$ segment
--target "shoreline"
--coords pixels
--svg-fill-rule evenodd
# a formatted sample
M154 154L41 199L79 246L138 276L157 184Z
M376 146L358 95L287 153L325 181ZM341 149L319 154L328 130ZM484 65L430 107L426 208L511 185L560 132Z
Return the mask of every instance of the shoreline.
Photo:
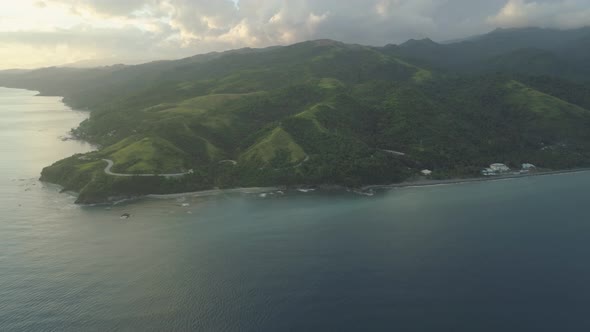
M199 191L179 193L169 194L147 194L138 198L159 199L169 199L180 198L188 196L195 197L204 197L215 196L225 194L258 194L265 193L273 191L277 191L286 190L285 187L275 187L249 187L241 188L219 189L214 189Z
M187 197L206 197L219 196L225 194L260 194L288 190L284 187L239 187L241 188L219 189L213 189L200 191L163 194L147 194L132 196L110 196L104 201L92 203L74 203L75 205L83 207L114 206L123 203L138 201L145 199L162 200L175 199ZM54 186L58 189L61 188L58 193L70 195L74 197L78 197L80 193L73 191L64 191L62 186L54 183L41 181L37 179L39 182Z
M401 188L411 188L459 184L483 182L489 182L514 179L555 175L580 173L585 172L590 172L590 168L579 168L577 169L532 172L525 174L512 174L496 176L486 177L462 178L458 178L443 180L421 180L407 181L395 184L383 185L375 185L365 186L360 189L362 192L366 191L383 190Z
M427 179L407 180L399 183L375 185L369 185L360 187L352 188L340 185L303 185L291 186L255 187L220 189L213 189L191 192L184 192L168 194L147 194L130 197L118 197L114 196L101 203L91 204L75 204L79 205L91 205L116 204L125 201L129 201L147 198L150 199L170 199L189 196L196 197L203 197L220 195L225 194L261 194L276 191L296 190L307 188L313 188L324 192L345 190L360 195L371 196L377 191L381 191L402 188L412 188L436 186L495 181L543 176L589 172L590 168L577 168L573 169L548 171L540 171L523 174L511 174L487 177L455 178L443 180L431 180ZM69 104L63 96L43 93L37 90L0 86L7 89L29 91L33 93L35 97L49 96L61 98L61 102L71 111L78 112L86 112L91 113L89 109L84 110L78 109ZM95 148L98 146L90 142L69 132L61 140L73 140L83 142ZM67 192L68 195L79 196L78 192ZM63 187L58 184L49 182L41 181L47 183L56 185L62 188L63 194ZM387 151L394 153L401 153L394 151ZM112 199L120 199L116 201Z
M547 171L525 174L516 174L500 176L441 180L426 180L408 181L395 184L383 185L372 185L359 188L353 188L337 185L331 185L307 186L303 185L288 187L283 186L267 187L254 187L223 189L215 189L191 192L168 194L149 194L137 197L139 199L143 198L152 199L172 199L186 197L204 197L215 196L225 194L259 194L277 191L282 191L297 190L303 188L314 188L314 191L322 191L326 192L343 190L361 195L368 196L375 191L381 191L391 189L416 188L446 185L464 184L468 183L489 182L534 177L590 172L590 168L581 168L577 169L552 171Z
M366 196L372 196L375 191L382 191L392 189L413 188L472 183L497 181L514 179L586 172L590 172L590 167L561 170L547 171L540 171L523 174L512 174L487 177L457 178L442 180L431 180L425 179L404 181L399 183L378 185L370 185L357 188L352 188L340 185L301 185L289 187L284 186L262 187L233 188L227 189L212 189L193 192L187 192L168 194L150 194L140 195L133 197L122 198L116 201L108 200L102 203L92 204L88 205L117 204L123 201L131 201L144 198L153 199L171 199L189 196L196 197L203 197L237 193L246 194L260 194L275 191L284 191L292 189L311 188L317 189L320 191L335 191L343 190ZM67 102L65 97L52 94L46 94L40 91L23 88L16 88L4 86L0 86L1 88L29 91L40 97L47 96L61 98L61 102L72 111L77 112L85 112L92 113L87 109L84 110L75 108ZM75 136L69 131L67 136L63 136L68 140L73 140L83 142L95 148L98 146L80 137ZM80 193L74 192L67 193L76 196ZM86 205L88 204L76 204L79 205ZM54 184L60 187L62 185Z
M354 188L338 185L302 185L292 186L254 187L222 189L212 189L193 192L186 192L167 194L147 194L130 197L118 197L114 196L103 202L95 204L75 204L79 205L91 205L116 204L125 201L129 201L146 198L150 199L170 199L189 196L196 197L203 197L237 193L248 194L261 194L274 191L296 190L306 188L311 188L326 192L342 190L366 196L371 196L377 191L402 188L412 188L436 186L483 182L553 175L577 173L590 171L590 168L581 168L550 171L540 171L523 174L511 174L487 177L457 178L442 180L430 180L426 179L408 180L399 183L376 185L370 185ZM23 88L16 88L4 86L0 87L8 89L30 91L36 96L48 96L61 98L61 102L72 111L77 112L85 112L92 113L87 109L84 110L78 109L69 104L64 96L50 94L46 94L40 91ZM95 148L98 146L90 142L69 132L67 136L63 136L68 140L73 140L83 142ZM78 192L67 192L71 195L78 196ZM398 154L403 154L396 151L387 151ZM62 185L54 184L60 187Z

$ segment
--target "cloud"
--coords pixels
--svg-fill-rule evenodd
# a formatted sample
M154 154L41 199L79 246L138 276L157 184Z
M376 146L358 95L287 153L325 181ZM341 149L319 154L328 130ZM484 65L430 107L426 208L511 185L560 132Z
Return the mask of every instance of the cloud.
M383 44L403 40L408 37L426 37L437 33L436 23L432 16L436 9L448 0L350 0L345 2L338 0L241 0L237 2L226 0L211 1L205 0L44 0L45 6L61 6L70 13L88 21L99 22L103 20L122 26L132 26L154 34L150 40L158 39L158 44L176 48L179 55L242 47L261 47L279 44L288 44L310 39L329 38L350 42L370 44ZM123 33L121 39L125 40L127 34Z
M324 37L339 39L344 41L385 43L398 40L410 34L423 36L437 33L436 24L432 16L437 8L449 0L351 0L347 1L333 0L240 0L237 6L235 2L227 0L210 1L202 0L45 0L49 3L68 7L71 12L81 15L98 15L122 18L132 21L150 19L167 23L176 34L183 47L212 43L217 45L225 44L229 47L248 46L263 46L296 42L301 40Z
M0 58L4 59L0 64L0 68L29 68L43 66L59 65L93 59L105 59L109 64L121 62L122 60L135 62L178 57L177 47L166 39L170 31L162 32L158 34L129 26L121 28L97 28L87 25L79 25L65 29L56 29L49 31L0 31Z
M100 15L111 16L127 16L138 10L140 10L145 6L158 2L159 1L141 0L46 0L43 2L47 5L62 5L67 7L74 13L80 13L86 11L90 11Z
M181 31L183 36L190 36L195 41L211 40L217 37L232 46L263 46L290 43L307 39L330 38L348 42L380 44L403 40L409 36L425 36L437 33L436 23L432 16L436 9L447 1L429 0L351 0L347 1L327 0L320 1L308 0L240 0L238 9L231 3L226 1L226 8L218 8L216 19L222 24L216 24L219 29L209 29L193 16L183 11L184 15L173 15L172 22ZM196 7L193 0L191 6Z
M238 0L20 0L9 6L5 6L0 14L0 46L17 45L23 50L43 47L43 52L66 47L80 56L90 55L100 57L106 54L116 57L175 58L201 53L244 47L262 47L280 44L289 44L304 40L328 38L351 43L378 45L403 42L408 39L429 37L439 41L483 33L498 27L538 26L568 28L590 24L590 2L586 0Z
M590 3L586 0L564 0L540 1L510 0L506 4L496 15L490 17L488 21L493 24L504 27L522 27L533 26L555 28L575 28L590 25Z

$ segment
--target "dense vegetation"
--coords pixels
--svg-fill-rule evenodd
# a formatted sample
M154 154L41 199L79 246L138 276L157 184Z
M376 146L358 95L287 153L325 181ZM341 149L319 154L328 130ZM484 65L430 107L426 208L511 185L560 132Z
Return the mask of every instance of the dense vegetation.
M426 41L411 41L400 46L368 47L323 40L259 50L248 49L203 55L176 61L158 62L135 66L118 66L90 69L50 68L27 72L0 73L0 85L38 90L45 94L62 95L71 106L92 110L90 118L72 131L76 136L100 146L97 151L67 158L43 170L41 179L63 185L65 189L80 192L79 202L99 202L111 197L243 186L336 184L350 186L398 182L418 175L421 169L432 169L436 178L477 176L482 168L496 161L516 167L526 161L552 170L590 165L590 90L586 78L583 53L588 51L581 46L571 53L576 41L590 38L590 29L561 32L550 32L525 29L496 32L470 40L447 45ZM105 174L106 163L103 159L113 160L113 172L133 174L159 174L193 171L182 178L150 177L118 177ZM534 38L536 32L548 36Z

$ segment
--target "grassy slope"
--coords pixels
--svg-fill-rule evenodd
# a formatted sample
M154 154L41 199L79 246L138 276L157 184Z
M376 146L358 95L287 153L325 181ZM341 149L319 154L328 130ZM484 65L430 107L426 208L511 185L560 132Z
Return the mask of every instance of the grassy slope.
M550 120L559 121L573 117L582 117L588 114L588 110L573 104L567 102L529 87L524 84L517 81L511 81L507 83L507 88L511 90L511 91L508 101L518 107L525 107L538 115Z
M528 120L530 132L542 138L543 144L558 145L568 145L571 147L583 149L588 146L590 136L587 129L590 124L590 111L581 107L544 93L516 81L510 81L507 86L509 92L506 98L509 105L512 105L515 109L528 111Z
M177 148L171 143L160 138L155 138L145 137L108 155L114 161L115 165L112 171L126 173L177 173L185 170L184 163L186 157L184 152Z
M266 137L251 147L242 155L240 159L246 162L253 162L262 165L272 165L277 158L283 157L285 159L277 162L278 163L283 163L286 165L292 165L300 163L305 159L306 155L303 149L296 143L294 141L290 134L280 127L277 127ZM285 154L282 156L279 154Z

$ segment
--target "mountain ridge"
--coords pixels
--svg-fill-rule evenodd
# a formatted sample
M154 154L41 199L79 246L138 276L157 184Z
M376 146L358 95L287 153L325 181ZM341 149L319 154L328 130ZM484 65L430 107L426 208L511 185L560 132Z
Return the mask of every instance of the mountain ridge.
M59 94L71 107L91 110L91 116L72 132L75 136L98 145L99 151L70 157L43 169L42 179L80 193L78 203L102 202L113 196L133 196L148 193L166 193L247 186L294 185L343 185L352 187L397 182L417 177L423 169L433 170L433 178L477 177L481 169L494 162L503 162L515 167L525 162L549 169L560 169L590 165L590 89L573 64L571 70L554 69L562 58L545 49L521 48L490 58L486 52L476 54L486 66L472 62L456 72L449 64L414 58L407 55L420 49L436 49L435 55L443 56L457 52L457 46L446 46L427 39L398 46L375 47L343 43L325 39L262 49L244 49L139 65L87 69L51 68L0 76L0 85L37 90L45 94ZM113 171L124 174L188 173L184 178L146 177L119 178L105 174L103 160L113 160ZM464 59L474 59L472 40ZM516 35L528 35L530 31L517 31Z

